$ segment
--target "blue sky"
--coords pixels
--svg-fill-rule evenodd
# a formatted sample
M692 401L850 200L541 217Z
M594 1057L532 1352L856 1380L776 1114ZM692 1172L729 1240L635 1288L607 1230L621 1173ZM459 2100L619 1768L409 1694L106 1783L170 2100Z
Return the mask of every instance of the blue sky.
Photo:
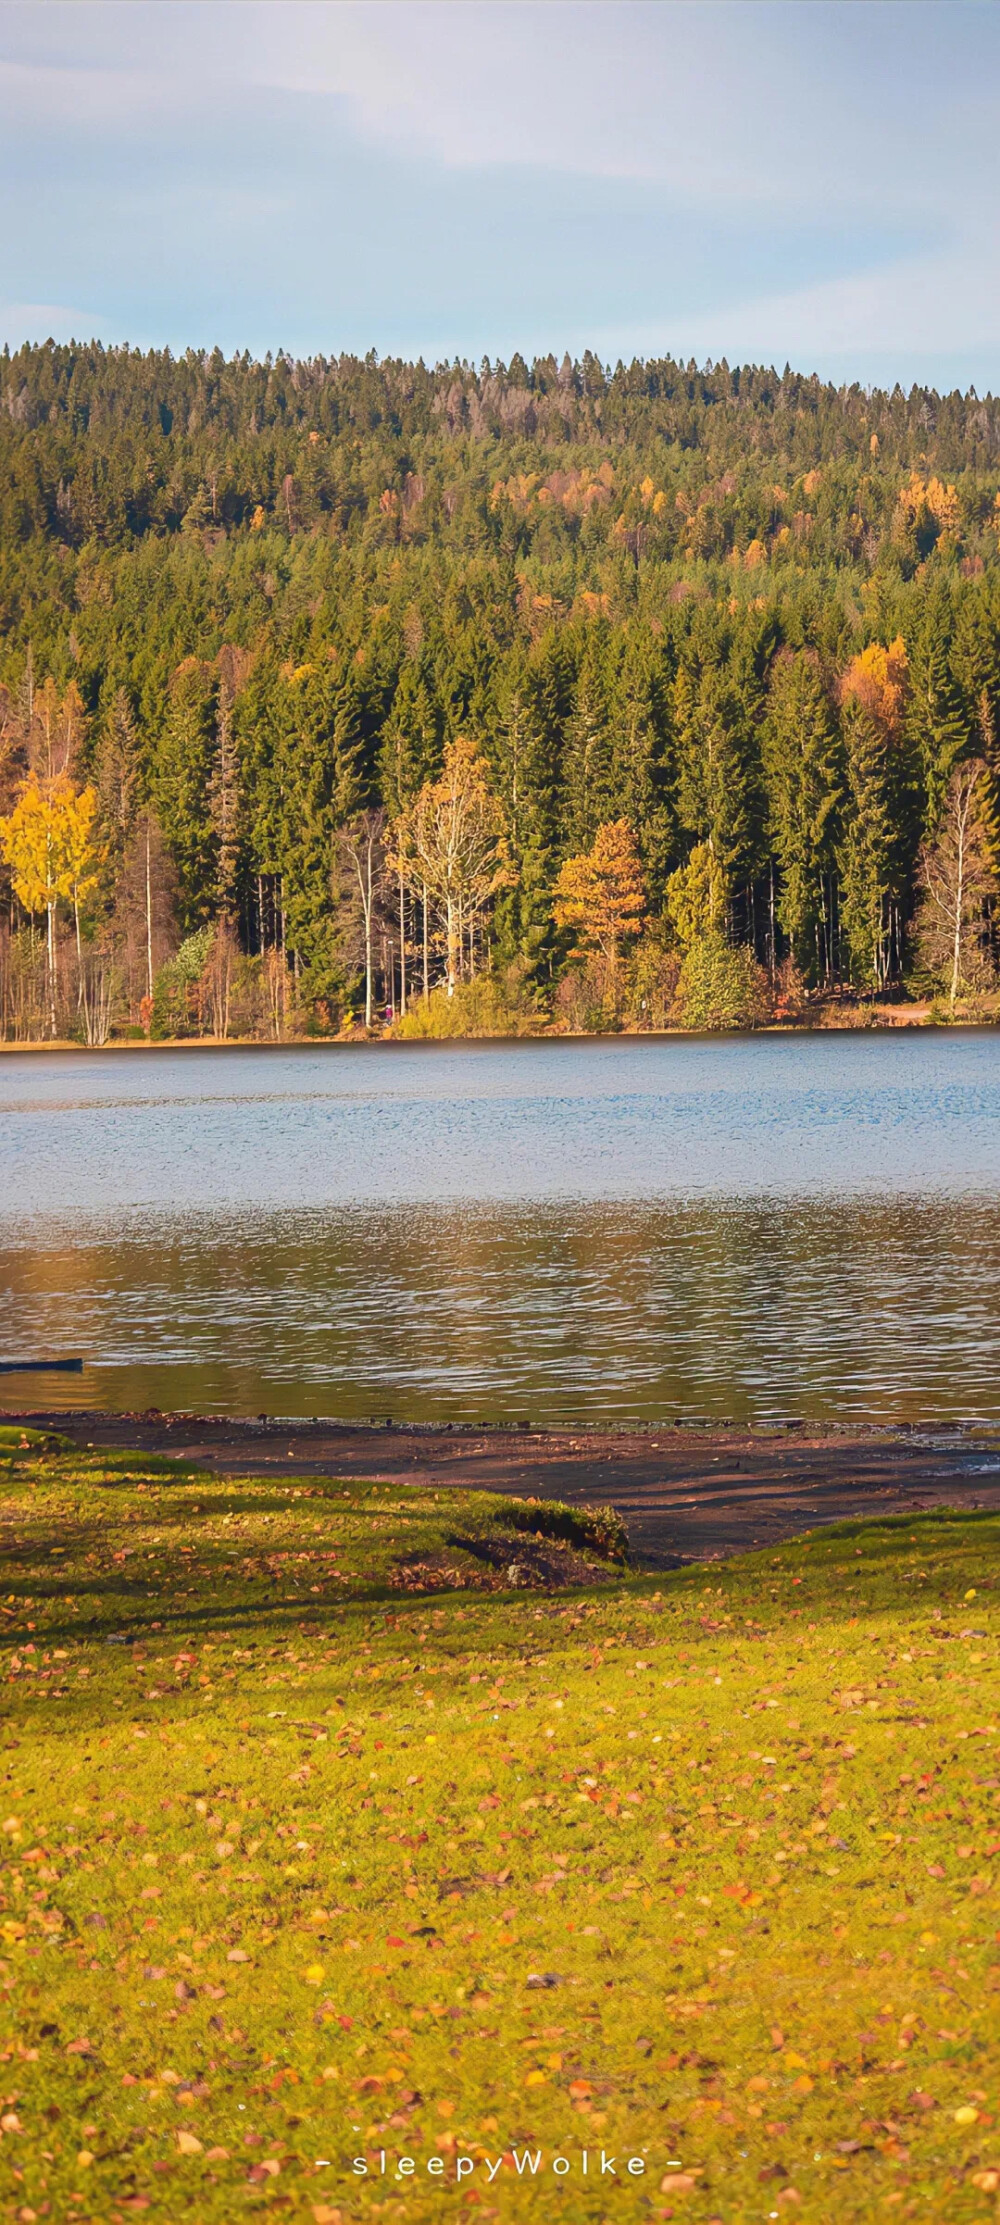
M28 5L0 3L0 340L89 335L150 345L421 355L430 360L593 348L606 361L635 354L783 362L834 377L1000 388L1000 10L989 0L498 0L34 0Z

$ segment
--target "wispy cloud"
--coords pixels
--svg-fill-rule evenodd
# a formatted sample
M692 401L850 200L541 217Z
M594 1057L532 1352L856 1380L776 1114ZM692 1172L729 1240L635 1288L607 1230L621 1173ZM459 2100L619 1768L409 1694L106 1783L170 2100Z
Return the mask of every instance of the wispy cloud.
M48 3L0 6L0 182L5 210L0 266L5 337L38 334L37 292L92 305L51 315L105 335L154 342L467 354L590 344L611 357L634 349L763 358L909 380L945 359L981 384L1000 345L994 283L1000 132L1000 11L975 4L810 0L428 0L133 0Z

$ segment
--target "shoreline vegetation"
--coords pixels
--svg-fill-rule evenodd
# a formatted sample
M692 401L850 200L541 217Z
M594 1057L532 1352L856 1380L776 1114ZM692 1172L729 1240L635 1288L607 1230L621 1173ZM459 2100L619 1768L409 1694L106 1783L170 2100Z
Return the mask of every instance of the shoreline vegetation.
M933 1020L996 1021L1000 978L1000 403L975 396L866 392L762 368L578 361L438 366L349 358L303 362L48 343L0 355L0 1040L335 1039L385 1030L426 1037L710 1031L788 1023L873 1025L902 1002Z
M456 1047L463 1044L543 1042L558 1043L701 1040L706 1035L751 1033L745 1024L728 1027L622 1027L614 1031L576 1031L551 1025L507 1031L501 1028L475 1028L461 1025L461 1014L455 1014L458 1025L405 1029L391 1023L376 1029L346 1028L328 1034L240 1035L193 1034L152 1036L141 1033L108 1036L99 1046L82 1041L79 1035L17 1039L0 1037L0 1055L37 1052L142 1051L242 1049L311 1049L410 1043L449 1042ZM830 1011L796 1018L762 1020L751 1031L759 1036L798 1035L820 1032L859 1032L938 1029L956 1032L997 1028L1000 1023L1000 1007L991 1000L977 1010L942 1010L934 1004L881 1004L843 1001Z
M228 2221L249 2203L306 2225L375 2221L400 2206L420 2225L455 2215L544 2221L564 2177L580 2221L803 2215L839 2225L889 2209L978 2225L1000 2185L996 2081L996 1516L939 1510L839 1523L738 1559L652 1573L622 1564L620 1533L603 1515L432 1484L210 1474L190 1461L67 1445L16 1426L0 1431L0 1507L4 1528L5 1787L0 1885L0 2011L6 2068L2 2145L12 2217Z

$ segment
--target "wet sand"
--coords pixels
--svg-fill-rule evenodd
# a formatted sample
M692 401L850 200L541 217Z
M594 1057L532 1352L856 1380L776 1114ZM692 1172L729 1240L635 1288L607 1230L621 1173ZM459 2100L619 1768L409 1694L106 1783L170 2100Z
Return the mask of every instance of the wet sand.
M1000 1431L940 1428L884 1430L782 1428L769 1431L672 1426L631 1430L448 1428L234 1420L186 1415L0 1411L0 1419L59 1431L78 1444L166 1453L223 1473L255 1475L321 1475L536 1495L577 1504L612 1503L626 1523L637 1564L658 1569L765 1547L820 1524L878 1514L900 1514L939 1505L1000 1511Z

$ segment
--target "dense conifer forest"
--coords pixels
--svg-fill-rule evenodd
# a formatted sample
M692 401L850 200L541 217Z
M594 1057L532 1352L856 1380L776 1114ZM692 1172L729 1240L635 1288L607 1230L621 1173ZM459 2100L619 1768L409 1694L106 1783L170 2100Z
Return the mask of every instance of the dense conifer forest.
M943 1012L986 1010L996 974L1000 819L1000 403L973 394L875 393L772 370L595 360L428 367L371 358L253 360L50 344L0 356L0 1031L7 1037L330 1032L391 1021L412 1031L733 1024L861 999L936 996Z

